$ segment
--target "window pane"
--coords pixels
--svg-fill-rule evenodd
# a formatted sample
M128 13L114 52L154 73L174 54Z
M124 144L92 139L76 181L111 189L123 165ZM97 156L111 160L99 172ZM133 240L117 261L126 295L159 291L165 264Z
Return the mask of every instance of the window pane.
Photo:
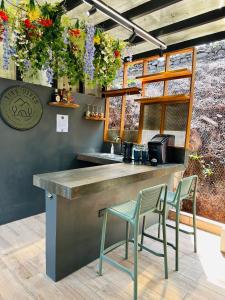
M175 146L182 147L184 147L185 142L186 130L187 123L188 111L189 104L188 103L185 103L181 104L168 104L166 107L165 117L164 134L170 134L175 136Z
M161 105L159 104L154 104L150 105L144 105L144 118L143 125L142 138L142 142L143 144L147 144L152 138L154 135L159 134L160 130L160 122L161 114Z
M141 87L141 81L136 79L137 76L142 76L143 74L143 63L138 63L140 64L135 64L128 67L128 81L127 86L130 87L135 87L133 86Z
M138 102L134 101L134 99L137 99L137 95L131 95L126 97L125 119L124 133L124 137L123 137L125 141L136 142L137 142L138 132L139 123L140 105Z
M120 131L121 113L122 97L110 97L109 100L109 124L108 129L107 140L113 141L118 135L119 137Z

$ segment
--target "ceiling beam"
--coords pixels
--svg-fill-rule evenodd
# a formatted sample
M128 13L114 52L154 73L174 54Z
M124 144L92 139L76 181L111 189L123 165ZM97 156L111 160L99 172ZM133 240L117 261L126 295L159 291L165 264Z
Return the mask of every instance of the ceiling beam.
M149 31L149 34L155 37L164 36L162 35L170 34L189 29L199 26L207 24L224 18L225 16L225 7L221 7L223 8L216 9L203 14L198 15L169 25L159 28L156 29L152 31ZM134 45L144 41L144 40L137 36L132 43Z
M221 31L213 34L207 35L193 39L170 45L167 48L164 52L169 52L177 50L183 49L200 45L225 39L225 31ZM133 56L133 61L138 59L145 58L159 54L159 50L158 49L154 49L154 50L147 51L145 52L139 53Z
M67 11L69 11L75 8L83 3L83 1L81 0L65 0L60 3L65 7Z
M121 14L124 18L128 19L132 19L146 15L154 12L169 6L181 1L183 0L151 0L133 8ZM102 28L106 31L116 27L118 24L114 21L110 19L107 19L107 20L100 23L96 24L97 27L101 27Z

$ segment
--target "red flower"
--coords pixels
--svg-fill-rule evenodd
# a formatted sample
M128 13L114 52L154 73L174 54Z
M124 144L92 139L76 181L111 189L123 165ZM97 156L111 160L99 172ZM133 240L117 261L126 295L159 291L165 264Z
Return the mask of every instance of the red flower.
M40 24L45 27L49 27L53 25L53 21L50 19L41 19L39 20L39 24Z
M2 10L0 10L0 17L2 20L3 21L7 22L8 20L8 15Z
M114 54L116 58L120 57L120 51L119 50L115 50L114 53Z
M25 19L24 22L25 27L29 29L35 29L36 27L36 26L32 24L32 23L29 19Z
M80 29L72 29L69 31L72 36L74 36L79 37L80 35Z

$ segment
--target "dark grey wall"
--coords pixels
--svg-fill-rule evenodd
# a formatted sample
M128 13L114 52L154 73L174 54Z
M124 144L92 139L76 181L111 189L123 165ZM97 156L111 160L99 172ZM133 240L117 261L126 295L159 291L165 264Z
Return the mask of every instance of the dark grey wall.
M79 162L75 159L76 153L100 151L103 143L103 122L88 121L83 119L82 117L88 103L98 103L104 107L104 100L90 96L81 94L76 94L77 103L81 104L79 109L75 109L57 108L48 106L52 90L51 88L4 79L0 79L0 94L7 88L14 85L25 85L33 90L38 94L43 105L43 115L39 124L31 130L25 131L18 131L11 128L0 118L0 135L1 139L0 148L0 225L5 223L45 211L44 196L44 192L32 186L32 178L33 174L48 172L80 167L88 165ZM56 113L69 115L69 133L56 133Z

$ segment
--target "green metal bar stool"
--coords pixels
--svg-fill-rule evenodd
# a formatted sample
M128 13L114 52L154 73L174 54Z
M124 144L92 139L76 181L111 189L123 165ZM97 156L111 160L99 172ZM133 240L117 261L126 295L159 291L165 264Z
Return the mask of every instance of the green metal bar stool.
M187 234L194 235L194 252L197 252L197 248L196 217L196 195L198 179L197 175L194 175L181 179L175 192L168 191L166 200L167 204L173 207L176 211L176 215L175 226L168 224L165 225L176 230L175 245L171 243L167 242L167 245L171 246L175 251L176 258L175 263L175 268L177 272L179 268L179 231ZM193 231L187 231L179 228L180 211L182 200L187 200L187 199L192 201L193 224ZM160 239L161 221L161 216L159 214L158 237ZM145 235L144 230L144 223L143 226L142 234ZM165 201L161 198L161 202Z
M103 260L123 271L130 275L134 282L134 291L133 296L135 300L137 299L138 291L138 246L147 251L151 253L164 258L165 278L168 278L167 251L166 228L166 206L167 186L164 184L142 190L138 194L136 202L134 200L109 208L105 210L103 219L102 232L100 252L99 271L99 275L102 275L102 268ZM152 250L144 246L142 240L142 244L138 243L139 225L139 221L140 217L145 216L151 212L156 213L162 216L163 236L164 249L163 253L159 253ZM115 244L105 250L105 242L107 219L108 213L118 217L126 222L126 240ZM125 245L125 259L129 258L128 257L128 242L134 243L133 256L134 254L134 266L133 271L125 267L114 260L105 255L124 243ZM133 239L129 240L130 224L133 230Z

